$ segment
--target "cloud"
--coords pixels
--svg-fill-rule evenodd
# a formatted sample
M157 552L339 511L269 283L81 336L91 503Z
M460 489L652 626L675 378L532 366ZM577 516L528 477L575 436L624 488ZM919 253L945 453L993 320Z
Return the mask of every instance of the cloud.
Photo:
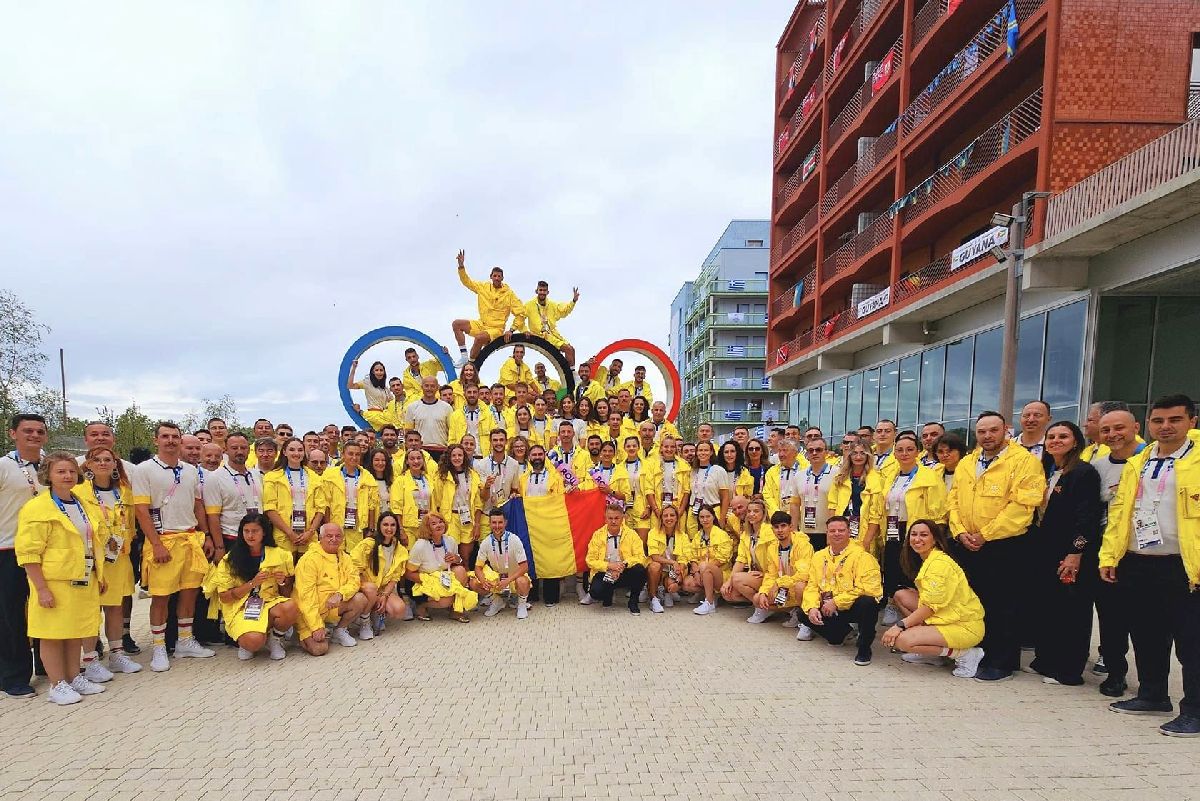
M246 416L286 412L297 426L343 419L334 373L346 348L364 332L383 325L410 325L450 345L449 320L474 314L474 299L456 283L453 255L465 246L474 275L497 263L523 298L545 277L559 299L578 284L584 300L562 328L584 354L619 338L640 337L667 346L668 307L681 282L691 278L729 219L769 214L774 45L795 3L674 3L595 5L579 3L289 5L286 15L231 2L188 6L155 3L14 8L0 37L0 188L7 211L0 220L0 259L18 292L53 329L45 345L66 348L72 408L137 402L162 414L187 412L204 397L234 396Z

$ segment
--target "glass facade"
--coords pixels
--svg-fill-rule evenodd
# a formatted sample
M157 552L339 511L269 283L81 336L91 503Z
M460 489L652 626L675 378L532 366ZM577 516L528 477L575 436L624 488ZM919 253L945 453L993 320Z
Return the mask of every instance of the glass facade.
M836 437L863 424L874 425L879 419L896 419L900 429L915 429L923 422L936 421L972 440L974 415L998 406L1003 331L997 326L850 374L813 388L792 393L793 413L801 426L819 425L828 436ZM1041 397L1051 405L1053 419L1079 420L1087 301L1079 300L1064 306L1026 316L1021 321L1018 347L1015 407ZM1189 309L1178 303L1171 310L1172 337L1184 326L1199 323L1200 311L1193 302ZM1193 365L1189 378L1200 372L1200 365Z
M1200 303L1196 297L1177 297L1109 296L1100 299L1096 335L1096 355L1093 363L1092 400L1119 400L1128 403L1137 420L1144 420L1150 401L1159 396L1183 392L1194 398L1200 397L1200 352L1190 339L1200 327ZM1063 343L1064 352L1069 348L1069 343Z

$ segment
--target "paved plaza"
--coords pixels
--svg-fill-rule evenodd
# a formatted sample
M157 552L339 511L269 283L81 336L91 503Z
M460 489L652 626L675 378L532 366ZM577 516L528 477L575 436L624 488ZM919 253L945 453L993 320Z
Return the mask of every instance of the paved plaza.
M949 677L949 671L905 664L877 644L874 665L855 668L852 648L797 642L776 620L760 626L745 625L746 610L726 607L707 619L692 615L689 605L633 619L624 608L579 607L572 598L554 610L537 605L528 621L518 622L512 613L459 625L436 613L434 621L392 624L380 638L315 659L293 649L284 662L239 662L233 649L220 648L215 659L174 662L170 673L118 676L101 695L64 709L39 700L0 703L0 725L7 734L0 792L4 798L61 799L410 799L438 801L512 799L868 799L1200 799L1200 745L1156 733L1162 718L1119 716L1108 711L1091 675L1085 688L1050 687L1031 674L994 686ZM138 601L135 633L148 663L147 601Z

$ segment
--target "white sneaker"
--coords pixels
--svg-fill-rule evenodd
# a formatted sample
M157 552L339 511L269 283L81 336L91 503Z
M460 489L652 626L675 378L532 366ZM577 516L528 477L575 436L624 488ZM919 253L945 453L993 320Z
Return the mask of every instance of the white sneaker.
M706 600L703 600L693 611L694 614L699 615L708 615L713 613L717 610L715 604L710 603Z
M80 702L83 697L72 686L65 681L60 681L50 689L47 696L47 700L58 705L68 705Z
M893 605L889 604L884 610L881 623L885 627L889 627L896 624L900 620L901 616L899 610Z
M797 632L796 639L799 641L811 641L814 637L814 633L808 625L800 622L797 626Z
M582 601L585 597L589 595L586 582L580 579L576 579L576 590L578 598Z
M494 595L490 603L484 613L484 617L493 617L505 608L506 604L504 598L498 595Z
M942 657L926 655L914 653L904 653L901 657L902 661L908 663L935 666L942 666Z
M402 619L404 622L415 620L415 615L413 609L413 605L410 601L410 603L406 603L405 613Z
M971 647L954 660L956 666L953 672L953 676L961 678L973 678L977 671L980 663L984 655L983 649L976 647Z
M787 620L782 623L782 626L786 628L796 628L800 625L799 608L794 608L790 610Z
M155 672L164 672L170 670L170 663L166 648L165 646L154 646L150 663L150 669Z
M529 612L529 604L525 601L518 601L516 616L518 620L523 620L528 618Z
M643 588L640 593L638 599L639 603L644 603L648 602L648 592L646 588Z
M460 370L466 365L469 360L469 356L461 352L459 357L454 363L456 370Z
M272 635L268 637L269 651L269 658L274 661L283 660L286 656L286 652L281 639Z
M77 674L70 683L70 687L77 693L82 696L99 694L105 692L106 688L101 684L90 681L82 674Z
M110 652L107 662L108 669L114 673L132 674L138 672L142 669L141 665L134 661L124 652Z
M579 604L584 605L591 605L593 601L589 593L585 592L580 595Z
M663 604L658 597L650 599L649 603L652 613L664 613L664 608Z
M702 592L697 592L690 595L688 602L693 605L697 605L706 602Z
M237 656L239 660L244 661L248 661L254 658L254 652L248 650L244 648L239 646Z
M89 681L96 683L104 683L112 680L114 675L110 670L97 660L94 660L86 665L84 669L83 676Z
M753 624L760 624L765 622L771 617L771 612L756 607L752 615L747 618L747 622Z
M675 593L663 593L663 605L667 608L673 608L677 599Z
M368 620L360 623L358 638L361 641L370 640L374 638L374 631L369 619Z
M332 634L333 641L339 645L346 647L355 647L357 643L354 638L345 627L334 627Z
M216 654L213 650L203 647L193 636L186 639L181 639L176 643L175 654L175 658L207 658L212 657Z

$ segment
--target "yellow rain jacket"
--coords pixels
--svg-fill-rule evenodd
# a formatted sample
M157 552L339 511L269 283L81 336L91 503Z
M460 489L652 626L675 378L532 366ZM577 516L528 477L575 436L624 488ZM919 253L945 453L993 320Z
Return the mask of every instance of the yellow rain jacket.
M360 468L358 474L356 497L357 518L353 530L344 526L348 504L346 478L341 468L327 470L321 478L325 482L328 511L328 521L343 526L345 536L344 549L349 552L362 541L362 531L371 525L372 518L377 521L380 513L380 500L377 482L370 473ZM315 538L309 549L319 548Z
M724 567L731 566L734 553L734 544L732 538L722 529L714 524L709 533L709 541L707 545L702 540L702 530L698 529L694 533L676 542L685 541L686 562L695 562L712 561Z
M862 502L860 520L861 531L865 533L866 526L872 523L879 523L877 515L883 507L884 492L882 475L876 470L872 470L867 476L861 494ZM845 480L834 479L828 494L829 514L834 515L843 515L851 502L852 496L851 480L848 476Z
M514 394L512 387L519 382L524 383L531 387L536 387L535 378L532 369L526 361L518 365L513 357L509 357L502 365L500 371L499 382L505 386L507 398L512 398Z
M489 449L490 435L495 426L495 419L490 409L483 405L478 405L477 443L485 454ZM465 408L459 408L451 413L448 422L448 440L450 444L460 443L463 436L469 433Z
M421 382L424 377L437 377L442 368L440 360L435 358L419 362L418 370L420 375L414 375L406 362L405 367L400 375L405 395L404 407L396 418L388 422L400 426L404 416L404 411L408 405L422 398Z
M644 459L640 473L641 490L644 496L654 495L659 508L662 508L664 471L662 457L655 459ZM691 489L691 467L682 458L676 457L675 462L675 473L677 488L677 493L673 500L673 504L680 512L680 527L684 528L684 517L683 512L687 498Z
M244 611L249 595L227 602L220 600L220 594L241 586L245 581L234 574L227 555L211 568L202 585L202 591L209 600L208 617L215 620L220 612L230 637L236 640L250 631L265 632L269 622L268 612L270 608L289 599L280 594L278 584L273 576L269 576L259 587L259 595L263 600L263 609L258 621L247 621L244 617ZM289 551L266 544L263 548L263 558L259 569L269 573L282 572L290 576L294 574L293 559Z
M945 480L933 470L918 463L916 473L904 493L904 499L906 510L906 518L909 523L922 519L930 519L940 523L945 523L947 518ZM872 519L867 522L876 522L882 527L886 524L887 514L887 497L893 484L885 484L885 491L876 498ZM899 474L898 468L890 473L893 483Z
M546 467L546 475L547 487L546 496L562 496L565 492L565 488L562 477L555 466L547 460ZM522 498L527 495L531 468L528 467L522 472L519 485Z
M639 394L635 381L631 380L626 382L619 384L614 391L614 395L618 393L621 389L625 389L629 391L631 398L638 397L643 397L650 405L654 401L651 387L649 381L643 381Z
M478 473L468 468L465 472L469 485L467 509L455 512L455 499L457 484L453 473L442 477L439 468L431 476L431 483L433 490L433 507L446 521L449 535L459 544L469 544L475 541L475 527L482 509L480 495L482 486ZM467 511L470 522L462 522L461 511Z
M325 602L335 593L340 594L343 601L350 600L360 588L360 573L349 554L341 550L331 555L318 545L306 552L296 565L292 599L297 603L299 614L296 626L299 639L304 640L327 622L336 622L338 615L335 609L329 612L324 611Z
M915 579L920 604L931 608L934 614L924 622L928 625L941 626L959 625L965 623L983 623L984 610L977 596L970 586L963 570L954 559L941 550L934 549L924 561Z
M263 512L275 511L290 527L294 505L291 487L284 469L276 469L265 474L263 480ZM306 525L310 525L315 519L318 512L327 513L329 506L328 493L324 479L309 468L301 468L306 520ZM275 545L291 553L297 550L288 537L286 531L275 531ZM296 471L293 471L293 481L297 481L297 492L301 490ZM326 474L331 473L332 468L326 470Z
M645 566L649 561L642 541L635 531L622 524L620 535L619 549L622 561L628 566L638 565ZM608 528L604 526L594 532L589 543L586 559L587 566L594 573L602 573L608 570L607 548Z
M378 570L372 570L370 557L376 541L373 537L366 537L355 547L350 556L364 583L369 582L381 589L391 582L397 582L403 580L409 558L409 552L398 538L395 542L395 552L390 566L384 564L384 556L381 545L378 557Z
M783 573L780 562L780 542L771 532L772 536L761 538L756 549L763 574L763 578L759 590L774 602L774 596L777 590L785 587L790 590L796 583L808 581L811 562L814 554L811 544L807 536L802 534L793 535L788 563L790 568L787 574ZM784 606L800 606L800 598L794 601L790 598Z
M955 537L965 532L978 532L987 542L1026 534L1034 513L1043 500L1047 484L1041 460L1022 447L1009 445L978 479L976 473L980 452L976 451L962 458L955 472L955 479L948 498L950 536Z
M512 331L521 331L524 324L525 310L523 305L510 287L504 282L498 290L490 281L476 281L470 278L464 267L458 267L458 277L463 286L477 295L479 321L490 332L503 332L507 327L509 315L513 317Z
M535 336L543 337L553 345L561 348L566 341L561 335L557 328L557 322L571 314L576 305L574 301L564 302L556 302L548 299L543 307L536 296L524 304L525 322L524 330Z
M399 518L401 526L407 530L415 529L420 524L420 517L418 504L416 496L420 485L415 476L408 471L397 474L390 488L390 511ZM425 491L429 494L427 510L434 510L433 500L434 488L434 480L428 470L425 474Z
M809 578L803 596L802 607L806 612L819 606L821 592L832 592L834 602L839 610L848 610L857 598L864 596L880 600L883 595L879 562L855 541L851 540L841 554L834 556L828 547L817 552L813 556L808 574Z

